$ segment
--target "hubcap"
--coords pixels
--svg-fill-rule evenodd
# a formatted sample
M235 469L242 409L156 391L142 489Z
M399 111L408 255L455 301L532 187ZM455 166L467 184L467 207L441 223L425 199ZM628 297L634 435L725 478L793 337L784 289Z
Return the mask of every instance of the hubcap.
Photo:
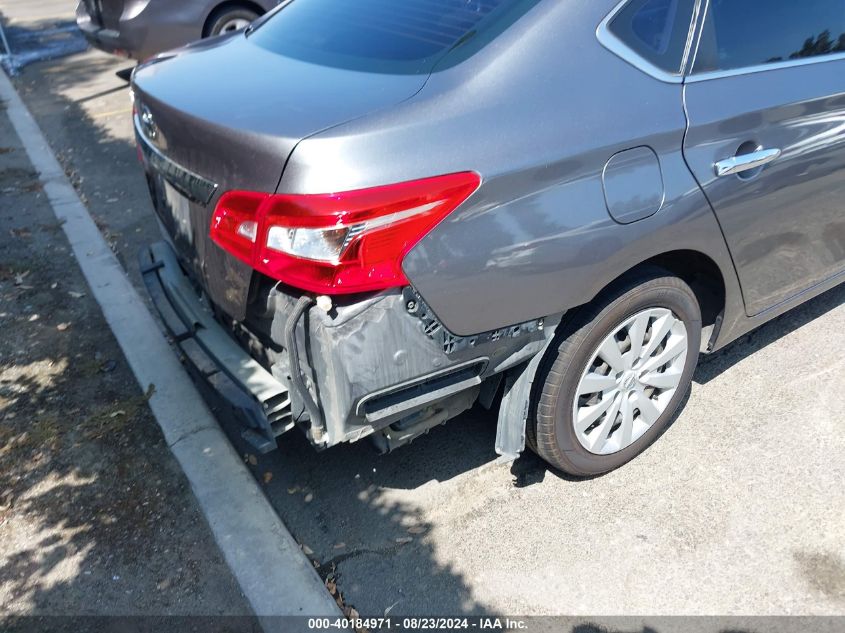
M640 312L624 322L602 341L593 354L580 378L573 407L573 423L577 438L584 448L594 454L607 455L621 451L635 442L654 425L667 408L679 385L685 368L688 343L686 327L669 309L654 308Z
M245 28L251 24L249 20L241 18L235 18L224 23L220 30L221 34L240 30Z

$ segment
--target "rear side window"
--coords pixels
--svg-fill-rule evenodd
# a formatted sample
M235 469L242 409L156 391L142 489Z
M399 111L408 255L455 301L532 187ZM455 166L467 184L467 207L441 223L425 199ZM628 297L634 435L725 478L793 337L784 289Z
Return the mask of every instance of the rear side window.
M818 57L845 52L845 0L711 0L694 68L696 73L723 70L728 70Z
M619 11L608 24L608 30L636 54L661 70L671 74L680 74L689 38L695 0L632 0Z
M428 73L448 52L461 50L463 55L456 55L456 60L462 59L493 39L540 0L294 0L250 34L250 40L262 47L280 54L318 64L374 72L407 74Z

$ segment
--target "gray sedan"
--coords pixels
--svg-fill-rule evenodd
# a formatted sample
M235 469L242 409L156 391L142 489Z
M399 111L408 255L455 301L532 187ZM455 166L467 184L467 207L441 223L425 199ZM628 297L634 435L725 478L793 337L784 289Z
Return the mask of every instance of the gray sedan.
M380 450L394 450L477 404L498 411L496 451L512 459L528 446L558 468L583 477L606 472L637 456L665 431L685 401L700 353L713 354L737 337L845 280L845 3L841 0L402 0L294 0L247 32L195 45L140 65L134 76L137 139L166 241L152 246L141 258L146 279L182 350L244 413L245 436L261 450L270 450L285 431L298 426L318 449L369 437Z
M167 49L178 47L198 39L244 29L251 22L277 5L282 0L80 0L77 10L77 23L85 37L94 46L107 52L142 60Z

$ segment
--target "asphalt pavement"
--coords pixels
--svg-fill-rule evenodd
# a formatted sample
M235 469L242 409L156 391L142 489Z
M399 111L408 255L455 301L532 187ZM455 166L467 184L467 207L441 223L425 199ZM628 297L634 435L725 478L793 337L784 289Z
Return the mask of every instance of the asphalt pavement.
M495 415L477 409L390 455L378 457L366 442L317 453L294 431L281 438L279 451L260 457L240 442L232 417L209 396L232 440L259 479L276 511L315 563L361 614L610 614L837 615L845 611L845 289L841 286L758 330L702 363L682 415L654 447L624 468L593 480L572 480L548 469L532 454L507 467L494 462ZM133 281L139 283L135 255L142 245L158 238L145 183L135 156L126 85L113 75L127 63L95 51L27 67L16 80L18 89Z

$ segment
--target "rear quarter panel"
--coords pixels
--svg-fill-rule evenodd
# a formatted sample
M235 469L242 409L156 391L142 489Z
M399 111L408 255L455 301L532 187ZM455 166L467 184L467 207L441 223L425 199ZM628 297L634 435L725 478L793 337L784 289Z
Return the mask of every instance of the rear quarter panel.
M686 126L680 85L661 82L637 70L601 46L595 29L616 3L604 1L587 3L541 3L479 54L450 69L434 73L421 93L398 107L330 130L302 142L293 152L279 189L307 193L352 189L471 169L482 175L483 185L472 197L425 238L406 257L403 267L409 279L448 329L457 335L470 335L561 312L587 302L622 273L657 254L678 250L697 250L711 257L724 272L731 303L736 301L735 273L713 213L683 160L681 149ZM615 222L606 210L601 171L614 153L638 146L650 146L659 158L665 185L665 203L654 216L626 225Z

